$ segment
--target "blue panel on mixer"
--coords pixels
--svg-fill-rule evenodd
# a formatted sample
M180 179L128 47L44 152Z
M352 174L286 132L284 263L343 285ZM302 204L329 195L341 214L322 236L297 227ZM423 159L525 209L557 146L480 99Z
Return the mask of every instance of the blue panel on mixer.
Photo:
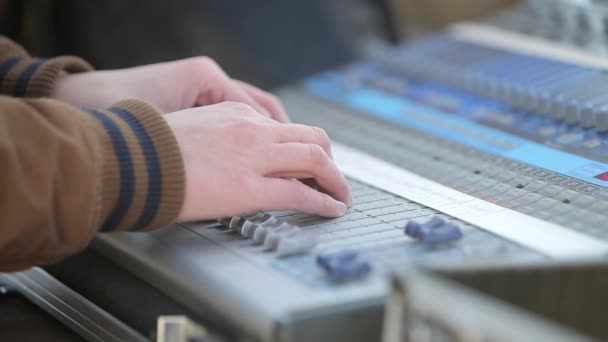
M606 181L594 177L599 174L608 171L608 164L601 163L524 139L491 127L484 126L473 121L443 112L424 104L417 103L406 98L386 93L362 86L355 90L345 90L335 76L326 79L322 76L305 81L307 89L314 94L348 106L356 110L365 112L369 114L423 131L489 152L550 170L559 173L568 175L590 183L606 186Z

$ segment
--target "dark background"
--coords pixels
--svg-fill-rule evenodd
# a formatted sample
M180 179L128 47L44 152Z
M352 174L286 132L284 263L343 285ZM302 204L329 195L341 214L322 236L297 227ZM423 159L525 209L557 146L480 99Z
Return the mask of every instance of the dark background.
M394 32L387 31L385 16L389 14L384 1L370 0L269 0L259 1L237 0L176 0L172 1L150 0L123 0L89 1L71 0L51 1L23 0L19 1L1 1L0 30L26 47L33 55L42 57L71 54L83 57L99 69L118 68L201 55L211 56L232 76L268 88L276 87L321 70L343 64L359 56L367 39L379 36L394 38Z

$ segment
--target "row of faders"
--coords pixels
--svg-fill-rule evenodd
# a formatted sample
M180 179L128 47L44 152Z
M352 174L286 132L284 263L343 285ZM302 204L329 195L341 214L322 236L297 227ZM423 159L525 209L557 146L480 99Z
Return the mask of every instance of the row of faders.
M605 1L583 0L527 0L500 12L497 16L489 18L485 22L503 29L552 40L567 45L603 54L608 54L608 47L606 33L608 29L608 5Z
M372 269L371 261L364 254L355 249L351 248L334 251L327 251L316 244L322 240L318 238L319 232L314 233L309 229L304 228L276 217L269 213L259 212L255 214L220 219L219 222L230 231L245 238L252 239L255 243L263 246L266 251L276 251L279 257L306 254L316 254L315 261L316 265L324 271L326 279L333 283L340 283L360 279L368 275ZM402 232L416 241L414 244L420 244L428 246L435 246L460 240L463 234L459 226L449 222L438 216L434 216L426 221L408 220Z
M391 64L421 79L431 79L508 105L517 110L544 117L549 117L562 122L585 129L594 129L600 133L608 132L608 72L527 55L516 54L454 40L446 36L409 45L399 53L400 58Z
M262 245L266 251L275 251L279 257L286 257L294 255L310 253L316 247L318 240L316 234L264 212L259 212L255 214L219 219L220 223L231 231L244 237L252 239L256 243ZM324 269L329 280L336 283L349 281L364 277L371 271L371 266L366 259L359 257L359 253L354 250L348 250L332 253L324 253L317 256L317 264Z
M276 218L270 214L262 212L256 214L220 219L220 223L241 236L252 239L257 243L263 245L267 251L275 251L281 257L297 254L305 253L311 250L316 246L317 242L315 234L305 231L294 225Z

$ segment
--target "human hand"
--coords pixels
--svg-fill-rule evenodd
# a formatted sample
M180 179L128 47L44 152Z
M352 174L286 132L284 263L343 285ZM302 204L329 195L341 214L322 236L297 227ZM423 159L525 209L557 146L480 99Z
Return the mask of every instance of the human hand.
M197 57L170 62L160 63L125 69L70 74L60 77L55 87L53 97L76 105L97 108L106 108L123 99L136 99L149 103L164 113L173 112L198 106L214 104L226 101L242 102L249 105L260 113L280 122L288 122L289 120L279 100L271 94L244 82L230 78L213 60L207 57Z
M183 110L163 116L176 136L185 166L185 200L177 220L184 221L210 219L254 212L260 210L281 210L292 209L328 217L342 216L351 202L350 189L345 179L331 158L330 141L324 131L319 128L290 123L282 124L261 115L248 105L232 102L224 102L219 104ZM296 179L312 179L322 192Z

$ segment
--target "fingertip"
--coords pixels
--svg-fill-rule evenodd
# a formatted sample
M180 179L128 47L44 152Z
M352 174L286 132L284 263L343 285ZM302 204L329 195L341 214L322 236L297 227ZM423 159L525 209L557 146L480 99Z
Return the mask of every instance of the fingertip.
M277 102L277 107L276 111L277 115L276 116L278 117L279 121L283 123L287 123L291 122L289 117L285 109L281 103L279 102Z
M352 196L350 192L350 190L347 196L346 201L344 202L349 208L352 204Z
M342 178L340 181L340 185L338 194L341 196L335 198L338 200L344 203L348 206L352 205L352 195L349 182L348 181L344 176L342 173Z
M291 121L289 117L285 112L282 112L278 114L276 120L282 123L290 123Z
M338 201L336 201L336 204L338 217L342 216L347 212L348 208L348 207L345 203Z

